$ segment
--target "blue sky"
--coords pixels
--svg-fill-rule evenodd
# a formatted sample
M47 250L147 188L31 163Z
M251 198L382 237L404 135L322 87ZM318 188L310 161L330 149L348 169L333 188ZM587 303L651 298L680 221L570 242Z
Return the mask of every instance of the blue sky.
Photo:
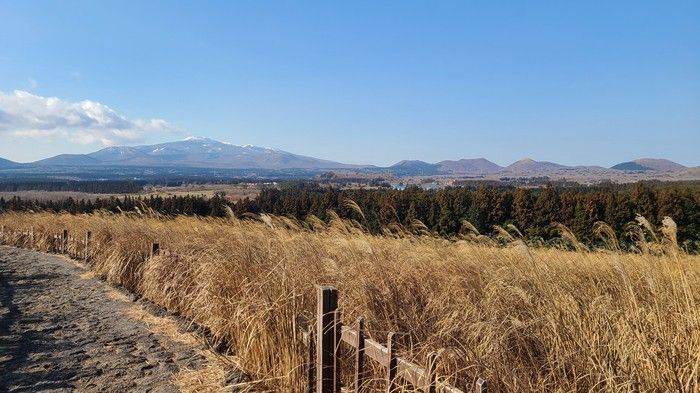
M666 157L687 165L700 165L700 1L473 2L469 1L334 2L250 1L193 2L119 1L1 1L0 14L0 157L24 162L66 152L90 152L109 144L136 144L181 139L188 135L201 135L237 144L255 144L348 163L390 164L402 159L438 160L483 157L503 165L524 157L570 164L611 164L641 157Z

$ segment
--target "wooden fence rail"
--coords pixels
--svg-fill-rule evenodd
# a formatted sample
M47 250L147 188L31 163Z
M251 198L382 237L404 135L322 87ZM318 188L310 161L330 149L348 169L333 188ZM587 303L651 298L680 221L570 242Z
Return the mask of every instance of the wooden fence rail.
M342 324L338 307L338 290L330 286L317 286L317 303L316 326L303 334L304 340L308 346L309 355L307 392L326 393L337 393L343 391L361 392L367 383L366 359L370 359L382 366L386 371L386 384L388 393L399 391L399 380L407 382L415 389L428 393L442 392L455 393L464 393L460 389L439 380L435 371L436 353L429 354L426 368L396 356L394 341L396 332L388 333L386 346L366 337L363 318L357 320L354 328ZM339 350L341 342L355 349L354 363L355 367L354 381L351 390L341 387ZM479 377L475 391L481 393L487 393L487 381Z
M78 259L89 260L91 250L90 245L92 237L92 233L87 231L83 241L70 235L68 231L64 229L61 233L43 234L35 231L33 227L23 230L17 230L0 225L0 245L9 244L25 248L34 249L38 249L43 242L44 247L42 249L48 252L60 254L64 254L72 258Z

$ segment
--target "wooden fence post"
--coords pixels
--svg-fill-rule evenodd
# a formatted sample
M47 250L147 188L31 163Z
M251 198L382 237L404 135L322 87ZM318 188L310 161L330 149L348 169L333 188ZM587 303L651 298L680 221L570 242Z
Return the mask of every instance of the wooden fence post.
M360 393L364 387L365 379L366 381L365 364L365 343L364 320L361 316L356 322L357 336L355 360L355 393Z
M387 337L387 347L389 358L387 366L387 393L393 393L397 391L396 379L397 371L397 364L394 341L395 332L390 332Z
M336 348L338 344L335 324L338 296L337 289L331 286L317 286L317 306L316 347L316 380L317 386L316 393L336 393L335 389L339 386L336 382Z
M151 254L152 257L160 254L160 248L159 243L152 243Z
M342 333L342 324L341 320L340 311L336 309L333 314L334 318L333 321L334 337L335 341L334 346L334 354L333 356L334 362L333 366L335 371L334 384L334 391L340 393L342 385L341 384L341 377L340 373L341 369L339 352Z
M84 260L86 262L88 262L89 258L89 249L91 237L91 231L87 231L85 238Z
M62 253L65 254L67 253L68 243L68 232L65 228L63 231L62 238Z
M483 378L480 377L477 382L476 385L476 392L479 393L487 393L487 380Z
M308 348L308 356L307 360L308 364L307 385L307 393L314 393L316 388L316 355L315 351L316 339L314 332L314 327L310 325L308 332L308 342L307 340Z
M4 244L5 232L5 225L0 225L0 245Z

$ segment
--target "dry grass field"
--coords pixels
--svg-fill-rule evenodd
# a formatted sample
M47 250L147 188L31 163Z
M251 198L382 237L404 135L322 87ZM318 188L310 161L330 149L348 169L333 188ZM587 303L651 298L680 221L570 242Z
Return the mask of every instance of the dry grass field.
M194 196L211 197L218 193L225 193L227 199L231 201L235 201L246 198L254 199L260 192L264 185L257 184L187 184L180 186L151 186L139 193L133 194L107 193L103 194L72 191L47 191L35 190L13 191L0 191L0 198L8 200L14 197L18 197L25 200L34 200L42 202L49 201L61 201L71 198L78 201L83 200L108 199L112 197L122 198L126 195L136 197L153 197Z
M578 392L583 391L698 391L700 384L700 257L682 254L659 234L655 252L631 254L608 250L573 252L551 249L533 249L516 240L506 247L412 235L370 236L354 223L337 219L328 224L313 219L301 224L282 218L266 216L251 220L148 217L133 215L0 214L0 224L19 230L34 229L36 248L47 249L48 237L65 229L80 238L89 230L93 233L92 264L96 274L208 328L218 339L228 342L251 378L253 390L303 391L305 351L298 333L314 319L316 283L338 286L343 323L350 323L364 315L371 338L384 343L387 331L400 331L398 354L423 364L429 351L443 349L438 358L438 374L463 388L471 388L479 375L489 379L489 392L524 391ZM150 243L159 241L164 251L159 257L147 258ZM20 243L19 235L5 234L5 243Z
M260 192L263 187L261 184L185 184L187 185L169 187L165 186L148 187L141 195L148 197L153 196L169 197L172 196L198 196L211 197L218 193L225 193L227 199L234 201L246 198L254 199Z

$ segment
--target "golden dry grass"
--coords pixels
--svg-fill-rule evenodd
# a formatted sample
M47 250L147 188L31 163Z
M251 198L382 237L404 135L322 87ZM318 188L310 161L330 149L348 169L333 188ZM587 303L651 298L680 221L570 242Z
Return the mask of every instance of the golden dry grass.
M471 388L479 375L489 379L489 391L632 391L637 382L643 391L698 391L700 384L700 257L674 252L652 254L625 254L611 251L581 252L526 248L520 241L504 248L418 236L389 237L368 235L351 223L336 220L327 227L311 219L312 232L285 218L268 217L255 221L185 218L153 218L123 215L0 214L0 224L20 230L34 229L37 248L48 249L47 236L66 228L73 234L93 233L93 269L100 276L211 329L215 337L230 343L239 361L258 383L255 388L283 391L301 391L304 385L304 349L298 333L314 319L315 284L332 284L338 287L343 321L349 324L363 315L372 338L384 343L387 331L401 332L399 354L423 364L428 351L443 349L438 360L439 373L463 388ZM151 241L159 241L164 251L158 258L146 258ZM17 235L6 235L4 240L17 245L23 240Z

